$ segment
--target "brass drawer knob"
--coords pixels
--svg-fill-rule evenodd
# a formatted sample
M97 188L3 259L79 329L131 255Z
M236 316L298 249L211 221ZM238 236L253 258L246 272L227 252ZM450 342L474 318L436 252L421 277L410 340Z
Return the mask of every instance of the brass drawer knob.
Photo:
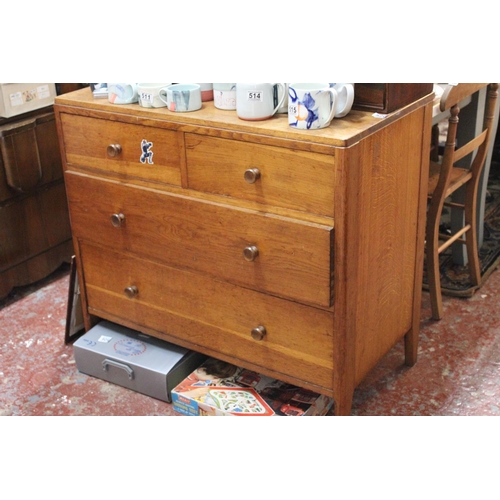
M122 149L121 145L119 144L109 144L107 148L107 152L108 156L112 157L116 157L117 156L121 153Z
M124 291L126 296L131 299L135 298L138 294L138 288L135 286L130 286L126 288L125 289Z
M252 169L247 169L244 173L244 178L247 183L252 184L256 182L261 176L260 170L257 168L250 168Z
M125 215L121 213L117 213L119 214L115 214L111 215L111 222L114 227L119 227L123 225L125 221Z
M266 329L264 326L260 325L259 326L253 329L252 328L251 334L252 338L257 341L262 341L266 334Z
M243 253L244 259L250 262L253 261L258 257L259 253L257 246L253 245L244 248Z

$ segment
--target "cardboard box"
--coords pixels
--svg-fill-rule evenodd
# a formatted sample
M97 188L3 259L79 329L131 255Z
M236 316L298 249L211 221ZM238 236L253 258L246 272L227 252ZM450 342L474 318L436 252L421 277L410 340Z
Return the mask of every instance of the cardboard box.
M205 360L206 356L107 321L102 321L74 342L74 355L77 367L80 372L105 380L166 402L171 402L171 389L177 385L190 373Z
M203 364L172 390L172 399L175 411L183 415L192 416L304 416L325 415L333 405L333 399L259 374L209 357Z
M56 88L55 83L0 83L0 117L8 118L41 108L52 105L56 94Z

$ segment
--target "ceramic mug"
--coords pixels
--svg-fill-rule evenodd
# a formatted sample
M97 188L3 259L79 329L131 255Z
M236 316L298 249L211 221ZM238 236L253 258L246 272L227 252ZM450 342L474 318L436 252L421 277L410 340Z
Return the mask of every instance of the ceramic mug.
M212 101L214 97L213 92L213 84L211 83L198 83L199 86L200 84L201 93L201 97L203 102L208 101Z
M335 117L340 118L346 116L351 110L353 105L354 99L354 83L330 83L329 85L337 91L337 103L335 109Z
M227 110L236 110L236 83L213 83L214 106L220 109Z
M275 88L275 104L276 104L281 101L280 100L283 92L285 96L283 101L281 105L278 109L277 113L288 113L288 83L284 83L284 90L280 89L282 88L277 86Z
M171 85L171 83L138 83L138 101L140 106L148 108L157 108L166 106L166 104L160 99L159 95L159 91L164 87Z
M190 84L174 84L160 89L159 94L160 99L164 102L170 111L181 112L189 112L201 109L202 105L200 84L192 83Z
M109 102L116 104L127 104L136 103L138 100L137 83L108 83L108 98Z
M328 83L289 83L289 91L288 120L290 126L300 129L318 129L328 127L333 119L335 114L337 97L337 93L335 89L330 87Z
M282 105L285 95L285 83L237 83L236 88L236 109L238 117L245 120L263 120L271 118L278 110ZM274 85L278 86L278 96L281 88L281 96L276 106L274 100Z

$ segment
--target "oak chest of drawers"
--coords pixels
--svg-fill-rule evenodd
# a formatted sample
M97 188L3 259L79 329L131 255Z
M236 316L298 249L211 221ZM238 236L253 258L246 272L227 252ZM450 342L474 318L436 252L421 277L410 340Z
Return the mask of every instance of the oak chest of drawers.
M320 131L291 130L284 115L263 122L243 122L234 112L218 110L206 101L200 111L185 114L131 105L116 105L93 99L87 88L57 98L55 106L86 329L104 318L218 358L334 397L336 415L350 414L354 388L398 340L405 339L405 360L412 365L416 359L421 292L424 221L432 94L382 119L358 110Z

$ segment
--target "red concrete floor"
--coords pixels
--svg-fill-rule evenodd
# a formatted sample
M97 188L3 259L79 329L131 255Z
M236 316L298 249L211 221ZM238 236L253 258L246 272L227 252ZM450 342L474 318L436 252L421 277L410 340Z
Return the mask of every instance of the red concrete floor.
M444 297L445 316L441 321L430 320L429 294L423 291L419 356L416 366L410 368L403 366L403 346L401 342L391 350L355 391L352 415L365 416L500 415L500 323L499 318L500 272L497 268L482 287L471 299ZM118 415L122 416L143 415L177 415L169 404L78 372L73 356L73 347L64 343L69 277L69 269L63 266L49 277L34 285L18 289L0 304L0 415Z

